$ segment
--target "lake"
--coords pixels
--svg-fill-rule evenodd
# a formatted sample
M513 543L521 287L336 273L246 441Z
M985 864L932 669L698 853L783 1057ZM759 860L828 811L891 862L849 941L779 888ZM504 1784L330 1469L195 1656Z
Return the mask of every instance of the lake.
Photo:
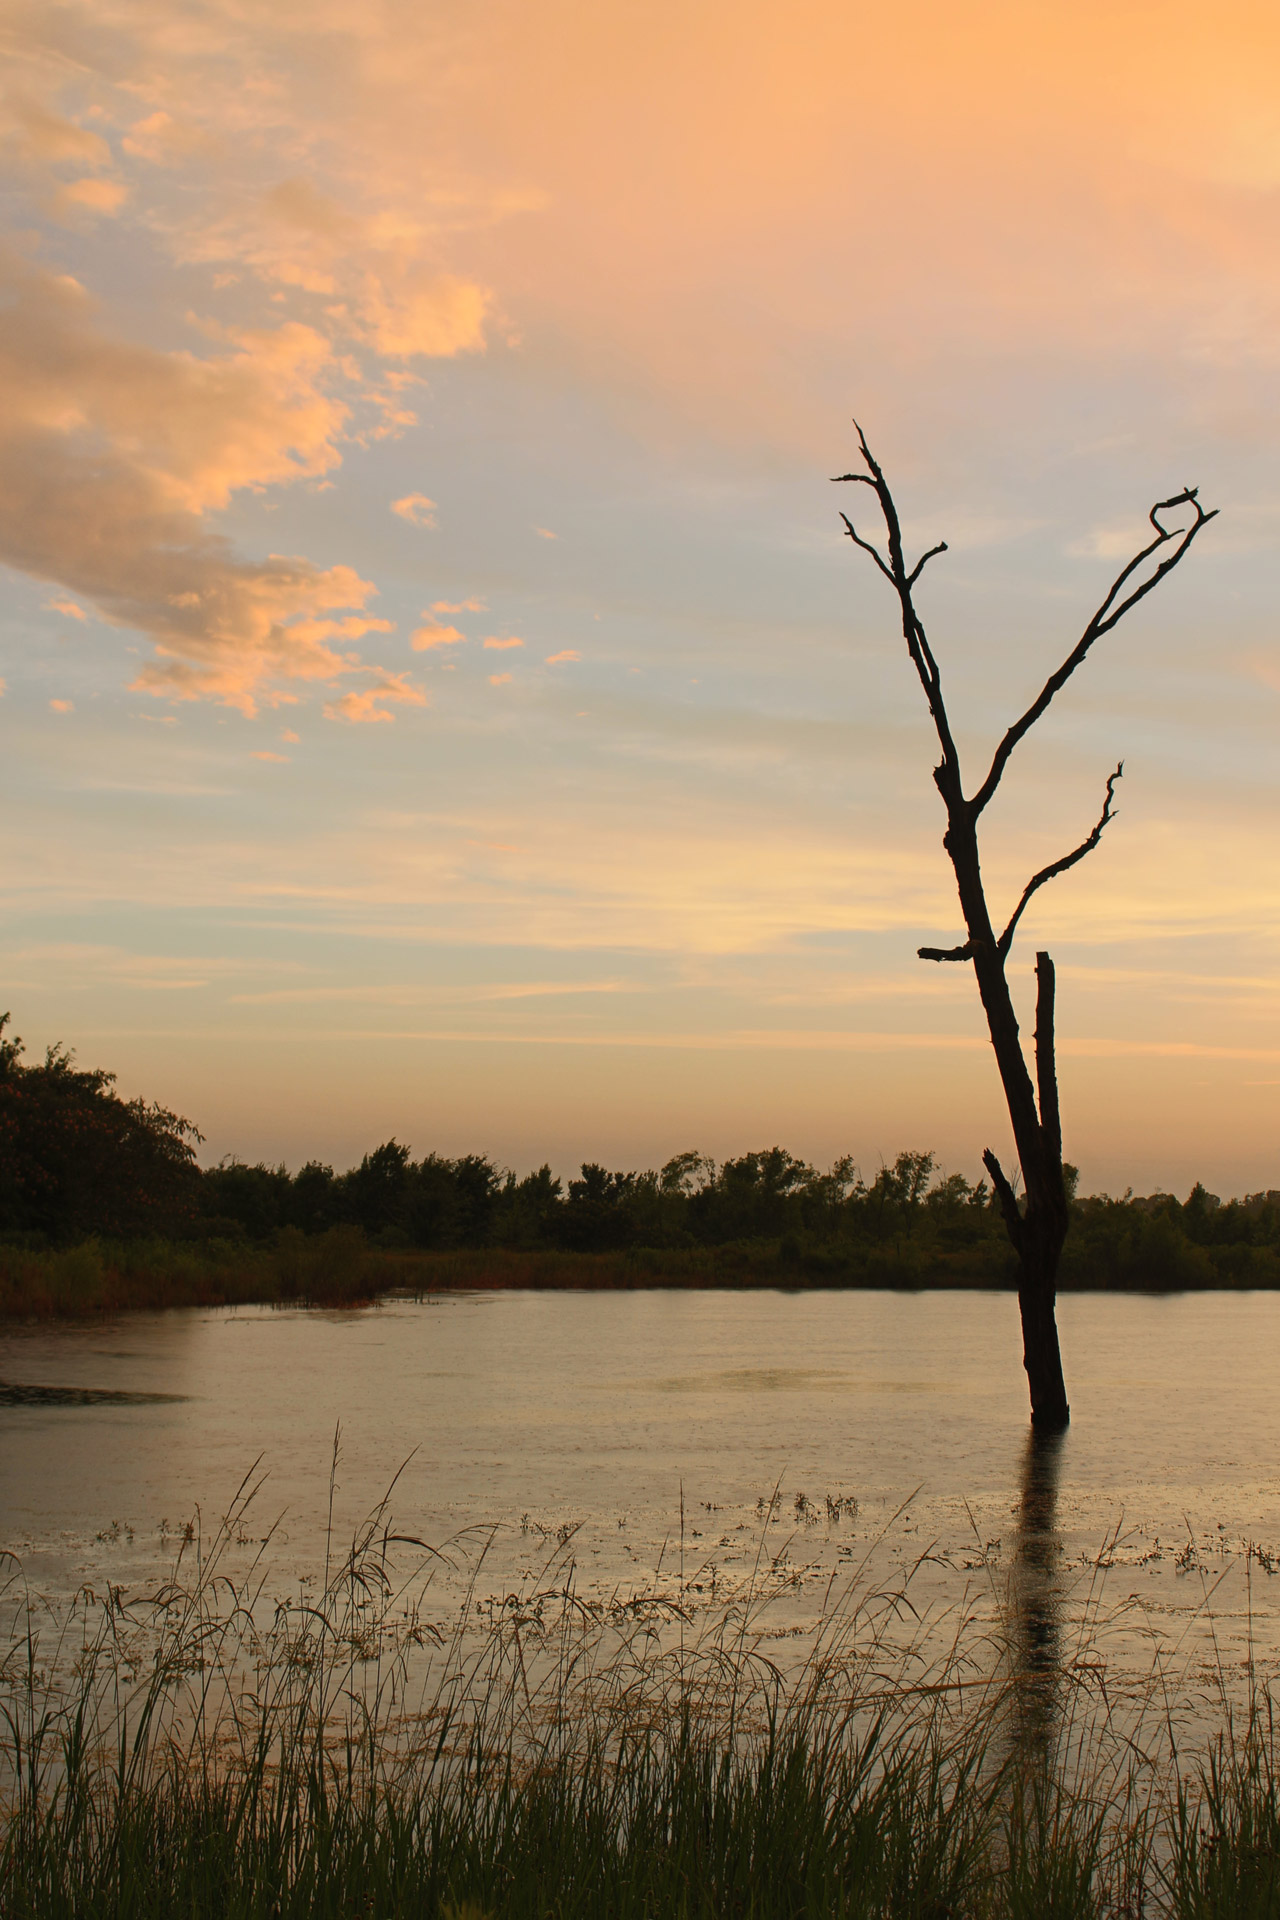
M0 1543L19 1558L31 1588L55 1603L84 1584L142 1591L172 1559L189 1519L209 1535L248 1472L265 1478L234 1543L243 1558L269 1533L273 1577L296 1593L324 1562L335 1429L341 1430L332 1502L334 1532L343 1540L386 1491L399 1529L448 1550L435 1601L446 1612L469 1580L490 1601L572 1560L581 1593L680 1592L691 1606L717 1604L746 1582L774 1583L770 1632L781 1650L805 1645L835 1581L909 1585L917 1613L945 1620L997 1607L1013 1590L1054 1660L1088 1647L1118 1673L1149 1668L1154 1649L1209 1692L1223 1677L1280 1673L1280 1295L1064 1296L1058 1308L1074 1424L1057 1448L1030 1450L1015 1298L1003 1293L652 1291L607 1294L491 1293L396 1301L359 1312L184 1310L80 1325L7 1328L0 1342Z

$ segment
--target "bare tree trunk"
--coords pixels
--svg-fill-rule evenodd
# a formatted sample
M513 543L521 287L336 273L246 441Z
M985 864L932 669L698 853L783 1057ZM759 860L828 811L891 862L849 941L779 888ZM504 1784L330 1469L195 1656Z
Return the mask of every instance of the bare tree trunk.
M1037 954L1036 1087L1027 1068L1000 943L991 925L981 877L976 825L956 780L953 794L942 768L934 775L948 807L949 825L943 840L955 870L973 965L1012 1125L1026 1198L1022 1208L994 1152L983 1153L1019 1264L1019 1304L1033 1425L1051 1428L1066 1426L1069 1416L1055 1312L1058 1265L1070 1218L1064 1181L1054 1039L1055 968L1047 952Z
M1047 952L1038 952L1034 1082L1026 1062L1005 968L1017 925L1032 895L1045 883L1072 868L1097 846L1112 815L1114 788L1123 764L1108 778L1102 816L1081 845L1032 876L1002 934L995 936L979 864L978 820L996 792L1012 754L1095 644L1175 567L1213 514L1200 507L1195 489L1187 489L1150 509L1153 537L1121 571L1079 640L1024 713L1006 730L980 788L966 797L937 665L912 595L926 563L947 548L939 542L908 571L896 506L887 483L859 428L859 443L866 470L836 478L869 487L877 496L887 536L887 556L841 515L850 539L875 562L898 596L907 651L926 695L942 754L932 774L948 814L944 843L955 874L968 939L952 949L920 948L920 958L941 962L972 961L1009 1114L1024 1187L1023 1204L990 1148L983 1154L1018 1262L1024 1369L1029 1379L1032 1424L1047 1431L1067 1426L1069 1414L1055 1314L1058 1266L1069 1223L1055 1057L1053 964ZM1160 515L1185 508L1192 514L1190 527L1166 529Z

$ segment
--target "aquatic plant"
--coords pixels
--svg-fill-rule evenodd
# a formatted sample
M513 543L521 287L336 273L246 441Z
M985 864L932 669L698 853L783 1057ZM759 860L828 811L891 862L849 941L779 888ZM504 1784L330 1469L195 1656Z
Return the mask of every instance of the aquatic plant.
M578 1591L570 1536L516 1589L480 1603L486 1535L471 1532L437 1548L398 1532L384 1500L340 1553L332 1542L317 1592L280 1595L270 1530L243 1567L234 1549L251 1537L256 1484L247 1480L211 1538L184 1536L166 1578L144 1597L83 1592L55 1623L12 1573L6 1596L12 1630L0 1673L0 1770L3 1776L0 1913L8 1920L95 1916L335 1916L758 1915L994 1920L1275 1915L1280 1844L1274 1732L1265 1692L1230 1710L1199 1763L1180 1749L1164 1674L1126 1714L1091 1683L1089 1662L1062 1660L1052 1674L1028 1662L1016 1599L995 1636L970 1613L916 1620L908 1586L876 1592L856 1572L825 1612L807 1656L789 1672L761 1650L770 1586L764 1528L749 1580L728 1601L695 1604L683 1579L608 1601ZM462 1570L463 1599L440 1608L438 1574Z

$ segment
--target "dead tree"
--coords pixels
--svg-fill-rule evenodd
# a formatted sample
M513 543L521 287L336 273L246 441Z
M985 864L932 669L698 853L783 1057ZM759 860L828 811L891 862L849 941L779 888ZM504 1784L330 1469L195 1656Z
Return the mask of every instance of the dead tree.
M1149 518L1155 536L1122 568L1079 640L1024 713L1005 731L981 785L966 797L958 754L944 702L939 670L913 599L914 589L928 561L948 548L940 541L908 569L895 502L883 474L858 427L860 452L867 471L836 476L841 481L867 485L877 497L887 537L887 553L860 535L847 514L841 516L850 539L871 558L897 594L909 657L920 679L942 751L933 775L947 814L943 843L954 869L967 938L955 948L919 948L919 958L937 962L972 962L1011 1121L1024 1189L1023 1204L992 1150L983 1154L1017 1259L1019 1303L1033 1424L1046 1427L1065 1427L1069 1417L1055 1314L1057 1272L1070 1218L1064 1178L1054 1035L1054 968L1048 952L1036 956L1037 1002L1033 1078L1023 1050L1005 969L1015 931L1032 896L1046 883L1079 863L1097 846L1112 815L1114 791L1123 763L1108 777L1102 814L1082 843L1032 876L998 937L989 911L980 866L978 825L993 798L1013 753L1099 639L1106 634L1179 563L1202 527L1216 515L1201 508L1194 487L1152 507ZM1160 517L1190 509L1191 524L1167 529Z

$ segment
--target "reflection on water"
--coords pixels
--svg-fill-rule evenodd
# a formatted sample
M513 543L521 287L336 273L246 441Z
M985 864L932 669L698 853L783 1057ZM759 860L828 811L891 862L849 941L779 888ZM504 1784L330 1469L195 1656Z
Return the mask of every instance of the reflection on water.
M1024 1759L1034 1762L1050 1757L1062 1683L1063 1599L1063 1547L1057 1526L1058 1498L1067 1434L1033 1427L1028 1429L1022 1459L1018 1519L1009 1576L1012 1683L1011 1743Z
M791 1656L832 1592L857 1568L887 1591L908 1578L917 1615L944 1621L966 1611L995 1631L999 1583L1010 1578L1020 1739L1049 1739L1086 1604L1106 1617L1108 1659L1149 1671L1154 1632L1187 1663L1205 1656L1265 1681L1280 1671L1280 1356L1280 1294L1062 1298L1059 1307L1074 1419L1067 1438L1029 1433L1015 1297L1000 1293L744 1292L718 1290L619 1294L492 1294L394 1302L364 1313L187 1310L79 1327L8 1329L0 1337L0 1540L50 1595L108 1582L137 1593L153 1582L193 1513L216 1522L255 1459L268 1477L248 1531L257 1541L281 1515L271 1551L285 1581L324 1569L333 1429L343 1427L334 1524L347 1536L398 1473L393 1516L406 1532L435 1544L492 1530L480 1598L535 1581L548 1544L571 1539L576 1593L593 1603L678 1581L689 1606L769 1577L780 1592L772 1650ZM1212 1646L1203 1623L1200 1569L1215 1583ZM1106 1571L1091 1571L1106 1540Z
M53 1386L33 1384L11 1384L0 1382L0 1406L71 1406L160 1404L180 1400L186 1396L168 1394L73 1386Z

